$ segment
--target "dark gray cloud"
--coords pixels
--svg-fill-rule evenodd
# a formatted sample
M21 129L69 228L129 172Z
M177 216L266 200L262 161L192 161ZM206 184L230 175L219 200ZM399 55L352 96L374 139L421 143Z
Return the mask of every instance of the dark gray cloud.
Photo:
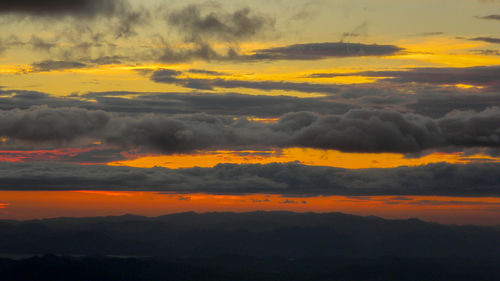
M56 17L61 16L84 17L92 17L100 15L107 16L111 15L116 12L123 9L126 4L126 1L116 0L73 0L69 1L63 0L48 0L44 1L30 0L24 0L14 1L2 0L0 3L0 14L12 14L25 15L39 17Z
M417 36L433 36L442 35L445 33L443 32L425 32L423 33L419 33L415 35Z
M87 68L98 66L114 64L120 64L123 60L127 60L127 58L122 56L114 55L116 56L102 56L94 58L79 58L79 60L47 60L36 62L31 65L31 69L26 69L25 71L26 73L33 72L41 72L60 71Z
M167 46L162 49L155 55L156 59L162 62L175 63L187 62L198 59L207 60L207 61L214 60L227 60L229 56L219 54L212 48L210 44L202 42L196 44L193 48L180 49Z
M123 91L105 92L94 92L63 97L58 97L43 93L31 91L13 90L0 90L0 109L7 110L18 108L25 109L35 105L47 105L54 108L71 106L130 115L145 113L188 114L203 112L211 115L268 117L278 117L289 112L308 111L320 114L343 114L352 109L363 107L369 109L388 109L401 112L413 112L417 114L437 118L441 117L455 109L463 111L469 110L482 111L489 107L500 106L500 93L484 92L474 89L461 89L450 87L426 85L400 84L378 82L371 84L351 85L340 87L338 94L319 97L300 98L288 96L249 95L234 93L202 92L179 93L175 92L127 92Z
M385 56L394 55L404 50L402 48L392 45L385 45L338 42L326 42L322 43L316 43L298 44L281 47L257 50L254 54L245 56L246 59L259 60L315 60L333 57L347 57L370 56Z
M137 34L136 27L148 24L150 20L151 16L150 12L144 8L140 9L133 10L129 8L127 8L119 14L118 18L119 18L118 22L115 24L113 32L115 39L122 38L126 38Z
M483 16L477 18L483 19L490 20L500 20L500 15L498 14L493 14L491 15Z
M263 90L267 91L274 90L295 91L309 93L318 93L333 94L338 93L340 89L336 85L330 84L325 84L302 82L271 81L259 81L237 80L224 79L204 80L199 79L199 83L203 83L203 85L207 85L207 81L209 86L221 88L227 88L231 89L236 88L245 88ZM190 84L186 84L186 87L191 86Z
M278 117L288 112L303 111L311 111L323 114L337 114L344 113L351 109L360 107L356 105L343 103L326 97L301 98L286 96L249 95L234 93L213 93L195 92L191 93L161 92L156 93L138 92L97 92L61 97L54 96L41 92L17 90L0 90L0 110L9 110L17 108L26 109L32 106L41 105L46 105L53 108L74 106L89 109L98 109L106 111L127 114L155 113L178 114L188 114L203 112L214 115L270 117Z
M45 105L51 107L76 107L95 108L94 104L90 102L78 100L73 98L63 97L57 97L44 93L35 91L15 90L3 90L0 86L0 109L3 110L22 109L26 109L34 106L38 106Z
M199 112L203 112L214 115L237 116L278 117L288 112L305 111L311 111L323 114L339 114L347 112L349 109L358 108L359 106L351 104L342 103L326 97L302 98L287 96L248 95L233 93L216 94L212 93L146 93L124 92L98 92L78 96L87 99L96 100L94 102L81 105L87 108L97 108L112 112L133 113L142 113L149 112L179 114L190 114ZM126 98L119 96L127 96Z
M288 195L407 195L496 196L500 195L500 163L456 165L442 163L423 166L380 169L366 169L352 170L328 167L308 166L292 163L285 164L277 163L264 165L256 164L250 165L220 164L212 168L169 169L156 167L148 169L91 165L81 166L77 165L46 163L0 163L0 188L15 190L63 190L86 189L150 190L180 192L200 192L226 194L268 193Z
M248 41L256 37L263 36L268 33L274 33L274 21L270 16L253 11L249 8L244 8L231 12L225 11L223 7L217 2L207 2L202 4L192 4L179 9L170 11L166 16L166 20L169 28L173 28L183 38L184 42L192 46L185 48L179 48L170 46L162 36L158 36L159 41L164 47L155 52L155 59L164 62L177 63L199 59L206 60L235 60L238 56L237 51L239 42L244 41ZM216 52L212 46L217 41L227 43L227 51L224 53Z
M226 41L233 41L246 40L261 33L274 28L274 20L269 16L255 13L248 8L244 8L233 12L226 12L216 3L212 2L210 5L206 3L201 5L192 4L181 9L170 12L167 16L167 21L169 25L175 27L179 32L185 36L186 41L193 42L203 42L208 39L218 39Z
M52 142L58 144L89 139L102 141L106 144L119 146L123 148L137 148L168 153L180 153L208 149L221 149L291 147L305 147L337 150L351 152L389 152L412 153L438 149L486 147L496 149L500 147L500 108L496 107L487 109L481 112L455 111L437 119L415 114L405 114L393 111L357 109L336 115L320 115L310 112L302 112L288 113L282 116L277 123L263 123L204 114L169 116L149 114L135 117L118 115L101 111L72 108L62 108L34 107L27 110L0 111L0 136L25 142Z
M489 43L500 44L500 38L490 37L474 37L476 38L471 38L468 40L475 41L480 41Z
M355 76L376 77L388 82L401 83L415 82L416 83L443 84L466 84L483 87L487 90L496 89L500 89L500 66L482 66L478 67L452 68L412 68L407 70L387 71L367 71L344 74L332 73L316 73L309 76L312 78L323 78L343 76Z
M238 53L237 48L233 46L229 47L225 53L218 53L205 41L197 41L194 47L183 49L178 49L167 46L157 54L157 60L175 63L197 59L211 60L249 62L265 61L284 60L315 60L331 58L357 57L370 56L386 56L395 55L405 50L404 49L393 45L385 45L338 42L313 43L299 44L273 48L256 50L252 54L244 55Z
M48 60L47 60L35 63L32 64L33 69L31 70L34 72L47 72L57 70L61 70L76 69L83 68L87 67L87 65L83 63L74 61L62 61Z
M0 150L0 156L3 160L8 162L9 160L39 162L47 161L82 164L94 164L107 163L115 161L125 160L126 159L122 154L122 150L115 148L107 148L99 147L95 145L75 148L66 148L44 149L39 147L34 150L27 148L18 147L14 148L6 148L4 144L4 150Z
M484 93L480 92L464 93L456 90L450 91L438 90L435 92L416 94L414 102L408 103L405 107L419 114L436 118L441 117L454 110L458 110L465 111L469 110L478 111L482 111L489 107L494 107L492 106L500 107L500 93Z
M29 142L50 142L63 143L72 141L78 138L91 138L93 134L106 127L110 118L107 113L100 111L92 111L76 108L62 108L54 109L43 106L22 110L16 109L5 111L0 111L1 120L0 123L0 135L11 138Z
M213 76L218 76L231 75L228 73L215 71L200 69L190 69L186 72L198 74L203 74Z
M18 37L14 34L10 34L9 40L4 44L6 49L11 49L23 47L36 51L42 51L50 55L50 60L59 61L79 61L79 58L93 55L110 57L118 55L115 40L137 35L137 28L148 24L152 18L150 11L142 7L133 6L126 0L76 0L72 1L58 0L41 1L24 0L20 1L0 1L0 14L4 20L5 30L7 31L13 26L25 20L31 21L37 25L47 26L42 32L34 30L29 40L29 29ZM56 22L62 21L66 24L63 29L56 28Z
M301 82L271 81L255 81L243 80L223 79L219 78L215 79L207 78L200 78L178 77L183 73L178 71L166 69L154 71L150 78L153 82L166 83L179 85L188 88L203 90L212 90L215 88L227 88L231 89L236 88L245 88L263 90L267 91L272 90L296 91L310 93L319 93L334 94L340 91L338 86L331 84L325 84Z
M480 55L493 55L500 56L500 52L499 50L483 49L481 50L474 50L473 52Z

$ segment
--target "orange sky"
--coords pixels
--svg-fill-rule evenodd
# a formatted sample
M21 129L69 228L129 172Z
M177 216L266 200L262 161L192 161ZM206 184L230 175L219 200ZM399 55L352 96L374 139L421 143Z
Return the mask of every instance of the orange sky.
M259 151L252 150L238 151L227 150L209 151L203 151L187 154L158 155L144 154L137 154L122 152L121 154L126 160L108 162L107 165L116 166L127 166L143 168L149 168L157 166L171 169L196 167L213 167L221 163L248 164L258 164L299 162L305 165L320 166L327 166L351 169L378 168L390 168L402 166L415 166L443 162L455 164L464 164L474 162L500 162L500 157L494 157L482 154L466 155L462 152L436 152L418 157L407 157L403 154L395 153L348 153L335 150L328 150L305 148L288 148L282 149ZM76 157L81 153L91 152L93 148L65 148L61 149L31 150L0 150L0 161L14 162L29 161L71 161L71 157ZM103 148L97 147L94 151L98 152ZM82 164L93 164L92 160L88 163L80 162Z
M273 123L288 112L309 111L320 116L327 114L336 115L351 108L415 114L435 121L454 109L477 113L500 104L497 99L499 82L495 73L500 73L498 22L494 17L500 1L407 1L395 0L373 1L318 1L302 0L276 1L254 0L180 1L149 1L131 0L126 12L139 17L135 22L122 16L128 13L96 14L90 17L79 17L80 10L60 14L47 3L44 7L51 20L38 14L38 10L4 12L8 19L0 33L0 111L25 117L8 119L0 131L0 162L41 162L89 165L98 164L147 168L158 166L168 168L213 167L221 163L258 164L297 162L306 165L358 169L424 165L442 162L457 164L484 162L500 162L500 158L486 155L487 148L498 149L498 119L473 119L470 135L479 132L474 147L465 145L462 152L454 152L471 136L456 127L457 141L430 147L441 152L422 150L422 155L406 155L398 153L354 153L308 148L275 148L281 144L271 143L261 151L250 145L239 152L232 143L215 147L226 150L204 150L183 154L162 154L147 141L130 146L128 129L120 142L111 142L119 126L112 122L104 128L92 120L79 131L76 125L84 122L62 124L60 134L47 134L48 129L55 128L55 118L45 125L43 116L28 118L40 106L50 109L65 108L69 112L103 110L111 120L123 118L138 120L148 114L164 117L198 113L256 122ZM143 192L80 191L76 192L16 191L0 191L0 218L24 219L42 217L110 215L133 213L151 216L183 211L246 211L255 210L332 211L397 218L417 217L433 221L453 223L500 224L500 198L465 198L418 196L400 198L384 196L350 198L342 196L287 198L277 195L230 196L199 194L180 195ZM169 17L182 14L185 8L200 10L198 22L219 21L224 30L190 27L189 22L178 26ZM410 72L425 68L433 69L440 77L422 80L368 73ZM170 136L154 127L139 124L146 133L163 142L163 137L184 141L184 132ZM128 23L129 34L117 33L116 26L123 27L122 23ZM144 132L131 128L134 137L142 139ZM385 144L391 134L380 134L380 143ZM481 122L485 123L489 133L482 135ZM416 151L385 148L379 151ZM292 55L300 45L302 56ZM173 147L166 152L186 152ZM463 73L465 80L456 79L457 73ZM154 74L163 73L165 77L159 80ZM345 151L367 151L351 147ZM249 16L241 18L241 11L247 11ZM334 145L312 146L340 148ZM468 156L467 150L479 152Z
M423 196L365 196L357 197L341 196L289 197L261 194L237 195L183 194L150 192L110 191L0 191L0 219L28 219L58 217L64 216L69 217L120 215L128 213L149 216L157 216L170 213L189 211L203 212L212 211L232 211L239 212L261 210L286 210L300 212L341 212L359 215L374 215L386 218L401 219L415 217L425 220L451 224L469 224L500 225L500 198L482 197L475 198L467 197Z
M327 150L303 148L288 148L290 149L263 151L209 151L190 154L158 155L147 155L140 157L129 155L130 160L112 162L107 164L115 166L127 166L147 168L157 166L169 168L208 167L212 167L220 163L251 164L259 163L264 164L278 162L284 163L297 161L305 165L322 166L328 166L351 169L370 168L388 168L402 166L415 166L441 162L466 164L472 161L496 162L500 162L500 158L483 155L472 155L466 156L462 153L449 153L439 152L433 153L417 158L409 158L397 153L346 153L334 150Z

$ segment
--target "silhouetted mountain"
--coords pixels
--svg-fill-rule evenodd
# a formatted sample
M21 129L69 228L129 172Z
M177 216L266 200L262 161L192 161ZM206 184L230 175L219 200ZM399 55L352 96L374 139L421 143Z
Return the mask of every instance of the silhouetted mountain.
M320 214L312 213L269 212L229 213L210 213L198 214L190 212L169 215L153 218L129 215L114 217L76 218L61 218L18 222L8 221L0 222L0 253L9 254L45 254L49 253L68 255L109 255L171 257L210 257L228 255L238 255L254 257L279 256L285 258L302 258L315 256L369 258L388 256L401 257L445 257L480 258L500 260L500 227L460 226L423 222L417 219L399 220L388 220L376 217L365 217L335 213Z

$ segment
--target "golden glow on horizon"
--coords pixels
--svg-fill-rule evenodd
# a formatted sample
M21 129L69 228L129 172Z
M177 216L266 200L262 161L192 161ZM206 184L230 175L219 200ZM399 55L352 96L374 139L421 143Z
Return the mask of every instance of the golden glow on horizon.
M415 166L441 162L464 164L479 160L491 162L500 162L500 157L496 158L484 155L471 155L465 156L461 153L434 153L417 158L405 158L403 154L391 153L346 153L334 150L325 150L305 148L289 148L289 149L265 151L224 151L202 152L190 154L158 155L151 155L139 157L134 159L112 162L107 165L116 166L128 166L146 168L157 166L169 168L185 168L197 166L200 167L212 167L220 163L251 164L284 163L297 161L305 165L320 166L328 166L351 169L370 168L389 168L401 166Z
M471 224L500 224L500 197L461 197L439 196L335 196L297 197L266 194L230 195L161 193L155 192L125 191L0 191L0 200L5 203L0 204L0 219L33 219L37 218L123 215L127 213L149 216L154 216L189 211L203 212L220 211L229 211L240 212L260 210L270 211L281 210L300 212L341 212L359 215L373 215L389 218L405 218L414 217L444 223Z
M420 61L452 67L461 67L484 66L500 64L500 57L496 56L489 56L470 53L473 49L483 48L487 44L475 41L468 41L464 39L454 39L447 37L436 37L423 42L419 41L400 40L400 41L397 45L406 49L406 53L391 57L393 59L402 59L406 60L408 59Z

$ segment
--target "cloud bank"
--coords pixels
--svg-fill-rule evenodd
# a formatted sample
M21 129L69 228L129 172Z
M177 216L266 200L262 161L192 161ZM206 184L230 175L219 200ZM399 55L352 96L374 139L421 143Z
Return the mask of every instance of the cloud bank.
M404 167L384 169L372 169L350 170L337 168L300 165L296 163L280 164L276 163L264 165L256 164L248 165L220 164L212 168L169 169L156 167L148 169L139 168L92 165L81 166L77 165L46 163L0 163L0 190L64 190L89 189L148 190L179 192L193 192L229 194L264 193L311 196L324 195L430 195L473 196L500 195L500 164L480 164L454 165L441 163L415 167Z
M77 108L50 108L42 106L21 110L17 109L0 112L0 136L10 140L28 143L67 143L85 140L103 141L107 144L120 146L127 149L136 148L171 153L178 153L209 149L232 149L254 147L300 147L332 149L348 152L387 152L414 153L432 149L464 148L485 147L496 149L500 146L500 108L492 107L480 112L462 111L453 111L441 118L432 118L420 115L381 110L353 109L343 114L320 115L312 112L297 112L284 114L277 123L263 123L250 121L245 118L236 119L205 114L196 114L169 116L154 114L135 116L122 116L98 110L89 110Z
M383 81L395 83L410 83L447 84L466 84L483 87L487 90L496 90L500 89L500 66L486 66L455 68L440 68L436 67L416 68L411 68L406 70L386 71L364 71L345 74L331 73L316 73L309 76L312 78L324 78L344 76L355 76L376 77Z

